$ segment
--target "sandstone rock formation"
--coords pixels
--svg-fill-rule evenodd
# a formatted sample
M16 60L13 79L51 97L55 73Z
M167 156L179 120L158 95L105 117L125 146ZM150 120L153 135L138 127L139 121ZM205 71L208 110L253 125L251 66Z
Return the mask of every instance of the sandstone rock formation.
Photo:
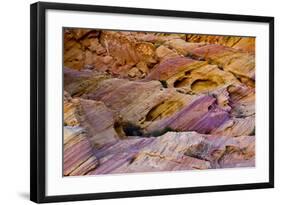
M93 150L91 145L87 138L87 136L84 129L78 126L70 127L65 125L64 130L64 175L68 175L72 176L79 175L84 175L86 174L93 169L97 167L98 163L98 159L94 156Z
M83 29L65 29L64 34L64 176L142 172L191 170L196 169L210 169L255 166L255 39L250 37L213 36L207 35L183 34L170 34L139 32L126 32Z

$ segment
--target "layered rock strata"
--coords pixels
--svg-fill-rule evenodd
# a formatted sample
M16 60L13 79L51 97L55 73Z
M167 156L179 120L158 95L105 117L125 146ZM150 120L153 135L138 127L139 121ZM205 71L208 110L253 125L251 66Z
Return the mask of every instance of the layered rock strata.
M187 34L167 34L140 32L126 32L83 29L65 29L64 34L64 176L82 175L184 170L226 168L255 166L255 39L244 37L229 37Z

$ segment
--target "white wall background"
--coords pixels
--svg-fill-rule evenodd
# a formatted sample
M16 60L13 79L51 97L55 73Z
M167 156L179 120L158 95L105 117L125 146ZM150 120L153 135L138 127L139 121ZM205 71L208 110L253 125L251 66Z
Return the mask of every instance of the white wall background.
M0 204L32 204L29 200L29 4L35 2L29 0L25 1L19 0L9 0L1 2L0 10L0 89L0 181ZM247 0L235 0L231 1L221 0L202 0L198 1L178 0L120 0L116 1L112 0L86 0L82 1L74 0L60 0L61 2L93 4L134 7L139 7L180 10L225 13L275 16L275 77L276 81L275 88L275 105L281 105L281 96L278 92L281 86L281 82L278 76L281 76L281 61L279 57L281 47L280 43L281 27L281 18L280 7L277 0ZM70 202L66 204L98 204L102 205L117 204L171 204L221 204L233 205L242 204L276 204L275 201L280 201L281 195L281 165L280 161L281 151L281 140L280 138L281 132L278 125L281 120L281 110L279 106L275 106L275 139L276 189L240 191L169 196L103 200L98 201Z

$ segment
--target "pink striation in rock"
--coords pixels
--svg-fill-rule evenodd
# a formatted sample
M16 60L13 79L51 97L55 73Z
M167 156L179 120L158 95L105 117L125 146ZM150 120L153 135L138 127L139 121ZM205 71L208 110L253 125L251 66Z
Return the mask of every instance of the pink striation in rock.
M247 37L218 36L195 34L167 34L151 32L133 32L84 29L74 29L70 28L64 30L64 175L118 174L124 173L171 171L226 168L239 167L255 167L255 38Z
M198 65L202 65L202 62L199 62L189 58L181 57L175 57L173 58L169 58L163 61L148 75L146 79L149 80L167 80L170 76L174 75L179 72L184 70L184 71L188 70L186 68L191 66Z
M194 100L189 106L187 106L172 116L167 118L160 121L156 121L150 125L147 129L150 131L166 129L165 127L173 128L171 129L181 131L186 131L190 130L197 131L201 133L208 133L215 128L220 126L227 120L229 119L229 114L223 110L215 106L214 101L215 103L215 98L208 96L203 96L198 99Z
M220 168L241 167L249 165L254 165L254 151L255 147L254 140L254 136L243 136L236 138L232 138L221 136L202 135L195 132L183 132L179 133L173 132L169 132L164 135L157 138L141 138L137 137L120 141L117 143L106 146L100 150L96 150L95 154L100 160L101 165L97 168L88 174L127 173L134 172L143 172L183 170Z
M78 175L85 175L91 170L97 167L98 165L98 161L96 157L94 155L92 147L89 141L86 136L85 131L83 128L79 127L73 127L65 126L64 131L64 174L65 176Z
M115 142L119 137L115 129L114 124L117 119L112 111L105 106L103 102L74 98L68 102L64 104L64 108L65 116L64 124L68 126L80 126L84 127L88 134L87 135L90 142L95 146L99 146L105 143L111 142Z

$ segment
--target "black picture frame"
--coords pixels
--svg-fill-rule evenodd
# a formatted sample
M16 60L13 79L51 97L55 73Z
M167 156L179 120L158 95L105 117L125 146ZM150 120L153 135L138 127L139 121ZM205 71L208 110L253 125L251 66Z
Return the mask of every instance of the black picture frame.
M30 60L31 64L30 73L30 111L30 199L35 202L39 203L68 201L85 200L91 200L115 198L148 196L192 193L205 192L211 192L252 189L270 188L274 188L274 17L239 15L211 13L194 12L167 10L161 10L141 8L135 8L117 7L90 5L75 4L55 3L39 2L31 5L30 10ZM216 186L209 186L186 188L175 188L167 189L147 190L119 192L97 193L67 195L51 196L46 196L45 184L46 168L45 163L46 129L45 125L46 107L46 85L45 76L46 72L45 63L45 42L46 10L49 9L57 10L78 11L129 14L177 17L186 18L205 19L228 20L254 22L261 22L269 24L269 99L269 147L269 181L261 183L237 184L233 184Z

